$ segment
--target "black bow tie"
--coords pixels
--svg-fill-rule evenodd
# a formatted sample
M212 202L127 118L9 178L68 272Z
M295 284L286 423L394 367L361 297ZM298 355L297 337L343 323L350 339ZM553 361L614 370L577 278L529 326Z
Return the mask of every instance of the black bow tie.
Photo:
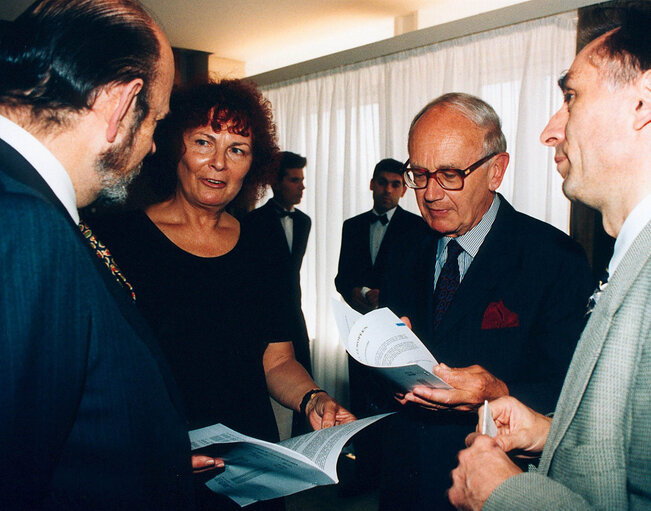
M283 209L283 210L278 209L277 212L279 216L279 218L282 218L288 216L293 219L295 215L295 211L288 211Z
M381 215L371 214L370 218L369 219L370 223L373 224L379 220L382 225L386 225L389 221L389 220L386 214Z

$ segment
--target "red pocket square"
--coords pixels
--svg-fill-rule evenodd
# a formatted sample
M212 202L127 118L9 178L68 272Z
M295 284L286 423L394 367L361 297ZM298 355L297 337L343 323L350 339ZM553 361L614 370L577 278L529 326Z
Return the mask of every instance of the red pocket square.
M488 305L486 309L482 320L481 329L491 329L510 328L519 326L519 319L517 314L509 310L504 304L502 300L498 302L493 302Z

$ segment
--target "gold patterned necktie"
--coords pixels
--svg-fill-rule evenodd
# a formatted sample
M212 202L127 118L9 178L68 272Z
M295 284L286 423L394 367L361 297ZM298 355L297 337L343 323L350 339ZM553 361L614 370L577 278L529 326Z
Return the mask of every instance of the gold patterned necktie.
M109 250L101 241L97 239L88 225L83 220L79 222L79 227L84 237L96 253L98 257L102 260L116 280L121 286L127 288L131 295L132 300L135 302L136 296L132 286L120 270Z

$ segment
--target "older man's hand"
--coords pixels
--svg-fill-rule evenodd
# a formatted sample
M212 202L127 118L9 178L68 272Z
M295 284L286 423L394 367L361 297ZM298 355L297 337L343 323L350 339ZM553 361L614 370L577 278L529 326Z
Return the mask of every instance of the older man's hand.
M417 386L411 392L407 392L399 401L403 404L407 402L411 402L426 408L436 410L451 409L467 411L475 409L486 400L492 400L509 394L508 388L505 383L478 365L462 368L451 368L442 363L434 367L433 372L454 389L434 389L423 386Z
M448 497L450 501L457 509L466 510L480 510L491 493L508 478L517 475L522 472L509 458L494 439L484 435L473 433L467 439L468 448L461 451L458 456L459 464L452 472L453 485L448 491Z

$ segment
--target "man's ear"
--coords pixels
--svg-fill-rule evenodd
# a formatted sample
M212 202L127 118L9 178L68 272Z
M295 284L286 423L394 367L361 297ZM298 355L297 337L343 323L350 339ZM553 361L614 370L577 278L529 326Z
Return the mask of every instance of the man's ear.
M503 152L495 156L492 161L488 170L489 186L489 190L493 192L500 186L510 159L509 153Z
M651 70L647 70L638 80L636 85L637 97L638 102L634 114L634 127L636 130L640 130L651 124Z
M369 188L372 192L373 191L373 187L374 179L371 179L369 184Z
M135 108L135 101L143 86L143 79L137 78L127 83L110 85L105 92L107 102L105 106L105 114L107 118L107 123L106 138L109 143L113 143L116 139L119 132L120 126L127 116L131 108Z

